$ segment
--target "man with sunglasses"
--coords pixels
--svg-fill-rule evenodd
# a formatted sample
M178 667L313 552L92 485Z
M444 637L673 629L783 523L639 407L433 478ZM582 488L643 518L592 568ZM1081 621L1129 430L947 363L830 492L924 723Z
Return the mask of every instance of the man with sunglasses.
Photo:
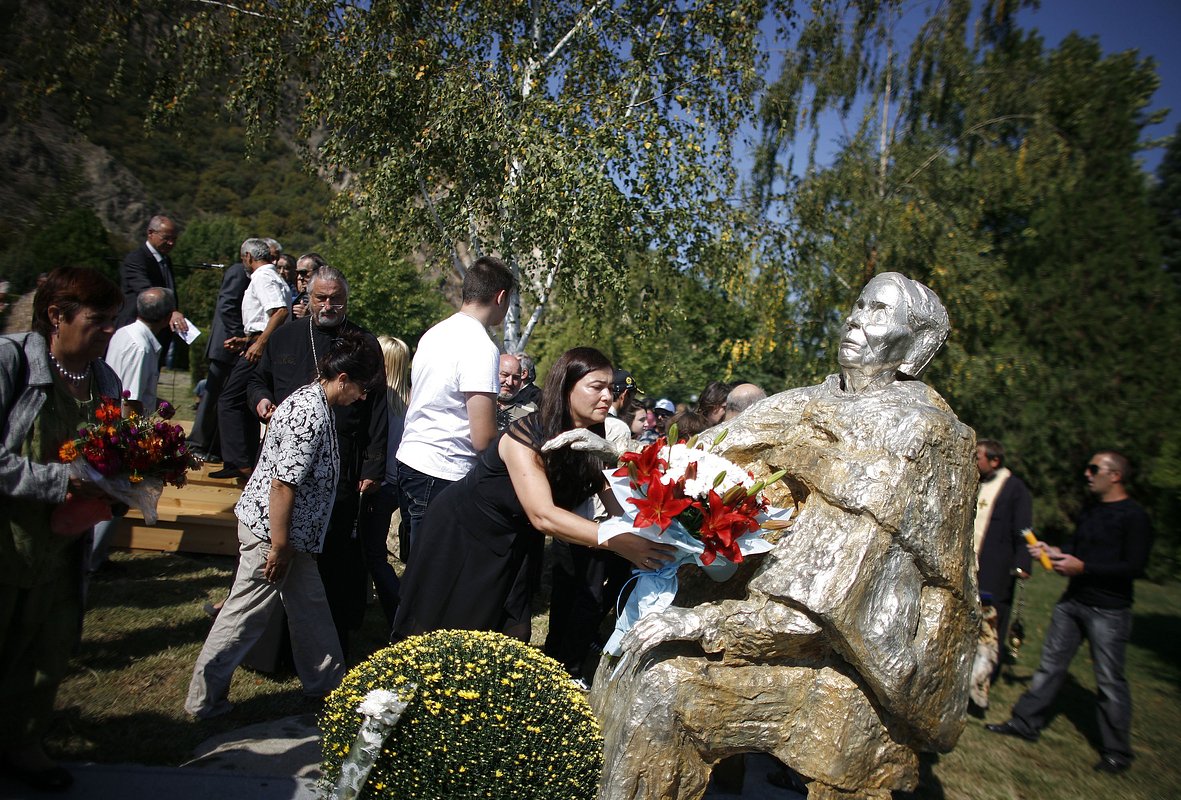
M631 413L636 396L644 393L630 372L622 369L615 369L611 386L613 401L605 423L607 440L611 442L619 452L633 449L629 415Z
M1126 456L1111 450L1095 453L1083 472L1089 490L1099 502L1084 512L1072 540L1060 549L1040 541L1028 548L1032 556L1048 555L1054 571L1071 579L1055 607L1043 646L1041 662L1028 689L1017 701L1007 722L985 726L995 733L1036 741L1083 637L1089 639L1098 693L1098 723L1103 747L1101 759L1093 766L1097 772L1119 773L1129 769L1133 756L1130 743L1131 695L1124 674L1125 649L1131 632L1134 579L1143 575L1153 538L1152 524L1143 508L1129 497L1125 484L1132 472Z
M327 264L326 260L316 252L310 252L300 256L296 263L295 278L295 292L292 300L291 319L293 320L305 318L309 312L309 296L308 292L310 277L319 268Z
M366 397L350 405L338 405L333 408L340 458L339 480L324 545L317 564L343 652L347 657L349 632L360 627L365 608L368 580L357 523L362 494L377 489L384 477L388 416L385 410L385 392L372 390ZM315 378L317 361L330 351L333 341L345 332L359 332L379 348L374 335L347 319L348 285L343 273L327 264L314 271L308 284L308 317L284 325L273 335L248 384L249 403L261 421L268 421L280 402ZM373 385L385 386L384 365Z

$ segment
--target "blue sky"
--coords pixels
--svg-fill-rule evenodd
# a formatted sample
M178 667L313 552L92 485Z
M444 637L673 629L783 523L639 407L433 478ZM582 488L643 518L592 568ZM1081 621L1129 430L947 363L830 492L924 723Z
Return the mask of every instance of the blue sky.
M1024 10L1018 17L1024 28L1038 28L1045 38L1047 46L1054 47L1071 32L1097 37L1105 54L1134 49L1155 59L1161 84L1153 99L1152 108L1170 108L1170 113L1164 122L1147 130L1148 136L1157 137L1173 133L1181 116L1181 2L1177 0L1043 0L1040 10ZM1143 153L1146 168L1155 169L1162 155L1162 148Z
M1149 139L1172 134L1181 120L1181 0L1043 0L1039 9L1026 9L1019 13L1018 22L1027 30L1036 28L1044 37L1047 48L1054 48L1071 32L1097 37L1105 54L1133 50L1155 59L1161 84L1151 103L1151 109L1169 108L1170 112L1164 122L1148 128L1145 133ZM908 42L935 4L935 0L920 0L910 6L897 31L901 42ZM822 122L818 158L824 163L845 133L834 113ZM1163 147L1141 152L1140 157L1147 171L1155 170L1163 154ZM807 141L801 141L795 147L797 172L803 167ZM846 125L856 126L860 112L858 108ZM777 75L778 65L773 65L768 77L772 79Z

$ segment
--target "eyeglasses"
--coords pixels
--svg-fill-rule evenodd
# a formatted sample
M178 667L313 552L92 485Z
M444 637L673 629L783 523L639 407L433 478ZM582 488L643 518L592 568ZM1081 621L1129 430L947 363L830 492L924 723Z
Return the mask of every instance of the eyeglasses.
M1085 473L1091 476L1094 476L1104 469L1104 468L1099 465L1093 463L1089 463L1085 468Z

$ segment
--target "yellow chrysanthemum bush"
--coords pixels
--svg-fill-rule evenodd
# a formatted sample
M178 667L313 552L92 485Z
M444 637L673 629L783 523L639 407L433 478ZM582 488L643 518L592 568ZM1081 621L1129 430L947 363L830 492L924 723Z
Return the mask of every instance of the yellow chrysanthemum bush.
M547 798L571 800L596 796L602 765L602 740L599 727L584 695L574 687L560 664L524 643L496 633L465 631L438 631L408 639L374 654L347 675L339 688L328 697L320 721L324 752L323 773L334 782L362 724L357 708L372 690L385 689L412 697L409 706L389 732L361 797L406 800L448 798Z

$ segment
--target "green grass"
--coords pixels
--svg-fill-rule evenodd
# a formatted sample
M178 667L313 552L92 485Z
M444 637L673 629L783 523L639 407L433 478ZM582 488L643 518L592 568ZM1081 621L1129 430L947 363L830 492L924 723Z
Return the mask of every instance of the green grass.
M958 800L986 800L1094 798L1168 800L1181 797L1181 615L1181 585L1138 583L1131 643L1127 653L1126 673L1133 693L1133 748L1138 756L1131 771L1118 777L1095 773L1091 767L1098 759L1099 736L1096 718L1096 693L1089 648L1085 642L1071 665L1070 675L1056 701L1052 719L1036 744L993 734L984 729L984 722L1003 722L1036 668L1051 610L1066 584L1065 578L1039 570L1027 585L1027 602L1024 616L1027 638L1016 665L1010 666L992 690L986 721L970 718L956 748L949 754L927 758L918 798Z
M166 400L173 405L176 410L175 421L193 421L195 416L193 405L196 399L192 392L192 380L188 371L165 368L161 373L157 386L157 395L159 399Z
M182 706L192 666L210 625L201 608L205 601L225 596L234 560L227 557L116 553L113 560L126 571L116 577L101 577L92 586L82 645L59 695L60 714L48 739L52 752L65 759L176 765L190 759L193 748L209 737L247 725L314 710L302 700L296 678L277 680L242 669L236 674L230 697L238 708L224 717L198 723L185 717ZM1134 696L1134 747L1139 757L1130 773L1114 777L1092 773L1091 766L1098 759L1094 683L1086 645L1077 655L1050 724L1036 745L990 734L972 717L953 753L925 757L922 784L914 796L926 800L1069 800L1092 797L1164 800L1181 797L1181 616L1181 584L1158 585L1141 582L1137 587L1134 631L1126 665ZM994 687L988 721L1003 721L1034 670L1051 608L1064 586L1063 579L1040 572L1030 583L1025 617L1028 639L1015 666ZM354 637L354 651L373 651L384 644L386 631L380 608L370 605L362 631ZM544 640L547 619L542 614L534 618L533 643Z

